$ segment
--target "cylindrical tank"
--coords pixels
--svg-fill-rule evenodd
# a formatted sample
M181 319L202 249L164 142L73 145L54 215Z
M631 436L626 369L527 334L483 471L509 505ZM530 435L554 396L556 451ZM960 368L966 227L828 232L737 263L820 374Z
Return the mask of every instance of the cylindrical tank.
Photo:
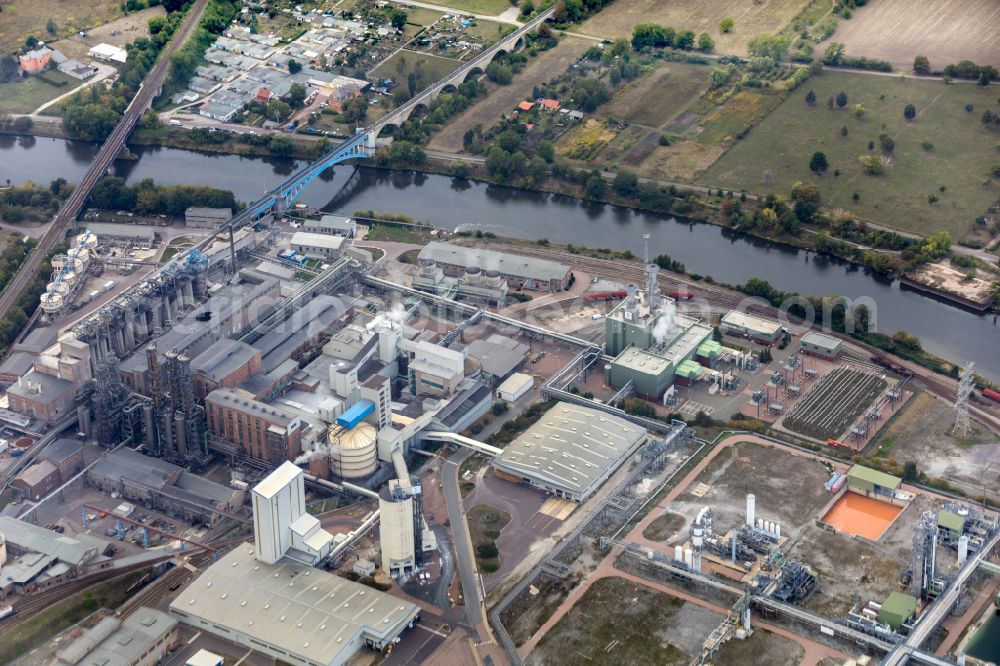
M768 534L773 534L774 532L774 523L770 521L766 521L766 530Z
M692 536L692 545L697 548L701 548L703 545L703 529L699 526L693 527Z
M4 566L7 562L7 558L6 543L4 535L0 532L0 567Z
M155 450L155 438L154 415L152 404L147 403L142 406L142 418L144 430L144 434L145 448L151 452Z
M377 448L376 443L377 431L371 424L363 422L351 429L344 429L340 428L331 430L329 440L331 450L330 461L331 472L336 476L347 479L364 477L374 473L377 468Z
M753 527L755 523L755 495L751 493L746 495L746 524Z
M60 311L63 307L65 303L64 297L60 294L56 292L46 292L41 295L40 300L40 306L45 313L55 313Z
M79 275L74 271L72 270L68 270L63 273L63 281L71 286L75 284Z
M604 380L606 385L610 385L612 369L612 364L605 364L604 369Z
M481 272L481 268L474 266L470 266L465 269L465 274L471 276L478 276Z
M757 528L763 530L764 528L764 523L763 519L759 518L756 519L757 523Z
M183 413L177 412L174 416L174 423L175 439L177 454L180 457L185 457L187 452L186 445L186 438L185 417Z
M969 545L969 537L963 534L959 539L958 544L958 552L957 561L960 566L965 564L968 557Z
M689 568L693 566L693 550L690 548L685 548L684 551L684 564L688 566Z
M674 551L674 560L681 562L683 561L683 549L681 545L676 545Z
M776 538L780 539L781 537L781 528L780 524L775 524L775 534Z
M78 431L90 436L91 432L90 409L85 405L82 404L77 406L78 427Z

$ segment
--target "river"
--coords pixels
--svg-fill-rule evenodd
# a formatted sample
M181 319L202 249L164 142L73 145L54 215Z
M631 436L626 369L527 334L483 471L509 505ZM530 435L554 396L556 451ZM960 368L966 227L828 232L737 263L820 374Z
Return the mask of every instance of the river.
M1000 381L1000 334L992 315L981 316L903 288L840 260L786 248L752 238L734 236L713 225L682 223L664 216L559 196L439 176L344 166L309 185L300 201L333 212L347 213L362 209L406 214L442 227L483 229L499 235L630 251L642 256L643 234L649 233L651 255L664 253L684 263L688 270L729 283L741 283L752 277L763 278L779 289L814 296L834 294L853 299L870 299L875 305L877 330L888 334L901 329L919 337L928 351L957 362L975 361L980 374ZM114 173L133 182L149 177L160 183L204 184L233 191L239 200L252 201L290 174L300 164L293 160L205 154L168 148L138 148L139 160L115 162ZM91 144L44 138L0 136L0 181L48 183L58 177L78 181L97 148Z

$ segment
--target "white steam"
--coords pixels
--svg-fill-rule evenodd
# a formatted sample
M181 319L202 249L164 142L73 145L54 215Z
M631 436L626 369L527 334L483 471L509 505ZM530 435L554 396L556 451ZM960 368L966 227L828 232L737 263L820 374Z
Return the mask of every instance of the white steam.
M405 322L407 315L406 310L401 303L396 301L389 310L380 312L366 325L366 330L371 330L377 326L385 324L392 325L394 324L400 326Z
M674 332L676 328L676 305L672 299L662 299L659 310L659 315L654 326L652 333L657 344L662 344L667 340L668 336Z
M323 444L318 444L315 448L306 452L299 456L294 460L294 464L299 465L307 463L313 459L332 454L333 452L331 448Z

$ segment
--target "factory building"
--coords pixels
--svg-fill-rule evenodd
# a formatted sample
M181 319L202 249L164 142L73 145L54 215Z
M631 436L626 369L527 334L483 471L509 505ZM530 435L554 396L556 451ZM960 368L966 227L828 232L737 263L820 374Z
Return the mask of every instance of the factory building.
M519 373L515 373L506 379L497 389L497 397L507 402L513 402L531 390L534 384L534 378L530 375Z
M302 438L303 424L299 416L280 406L265 403L246 396L238 390L223 388L210 392L204 401L208 428L214 436L239 446L243 455L276 464L297 458L302 452Z
M6 390L11 410L45 423L52 423L60 420L75 410L75 400L76 387L72 381L33 369Z
M444 396L453 392L464 377L465 357L463 353L450 350L427 341L422 340L400 347L411 352L408 366L410 392L414 395Z
M348 308L343 300L332 295L322 294L312 299L299 310L291 319L264 335L251 345L262 353L262 372L270 372L308 347L316 344L325 333L340 320Z
M722 317L720 324L720 331L725 334L740 337L745 337L762 344L768 345L776 343L782 332L782 327L778 322L733 310Z
M149 607L140 607L123 620L110 616L105 617L57 653L56 663L60 666L75 666L79 664L109 666L155 666L171 651L180 646L179 623L167 614Z
M800 351L804 353L831 360L837 359L841 355L843 348L843 341L834 337L811 331L809 331L802 336L800 342Z
M155 242L155 232L154 227L145 225L105 223L88 223L87 231L96 236L98 241L103 245L108 245L123 248L151 249Z
M15 382L33 368L36 357L57 342L58 332L54 327L42 327L34 328L21 342L11 345L9 355L0 366L0 382Z
M251 376L262 371L262 357L259 350L243 342L229 338L222 338L192 360L191 369L195 398L203 402L209 393L220 388L236 389Z
M484 375L496 385L502 382L523 366L530 351L529 346L509 337L494 333L488 337L474 340L465 347L465 352L470 356L478 360Z
M315 234L322 234L342 236L347 238L351 238L355 237L357 228L357 222L351 218L334 215L324 215L318 220L307 219L300 222L300 227L303 232Z
M705 373L704 365L695 359L701 349L711 359L715 349L704 345L711 343L712 328L691 317L676 313L672 299L665 299L659 304L649 303L647 294L656 293L655 276L651 275L651 284L640 297L636 285L628 285L628 296L605 317L606 352L616 358L604 368L608 385L619 388L631 381L637 395L657 401L672 384L690 385Z
M59 469L51 462L43 460L28 467L13 479L12 485L23 498L38 501L60 485L60 478Z
M589 498L618 468L622 463L646 441L647 434L644 429L622 418L597 410L568 403L558 402L535 423L508 445L492 464L500 477L518 483L522 482L541 489L548 493L580 503Z
M418 621L419 607L366 586L312 567L328 554L334 537L319 527L318 520L305 511L303 471L287 461L252 489L255 545L239 545L208 568L170 603L170 614L190 626L287 663L314 666L343 666L363 648L384 651L398 640L400 635Z
M508 283L497 269L482 270L477 266L468 266L459 277L447 277L444 271L432 258L420 258L418 273L413 277L411 285L415 289L449 297L460 297L464 299L499 307L505 304L509 288Z
M903 625L912 620L916 613L917 601L916 597L896 591L892 591L882 604L878 611L878 618L880 623L889 624L894 630L899 631Z
M893 498L896 490L900 487L902 479L877 470L856 464L850 468L847 474L848 488L864 495L880 495Z
M226 208L190 207L185 210L185 224L187 227L203 229L216 229L229 220L233 215L232 209Z
M294 233L290 241L290 246L293 251L310 257L328 260L338 258L345 248L346 237L328 234L301 232Z
M553 292L565 290L569 285L571 271L569 266L537 258L510 254L475 248L464 247L442 242L431 242L424 246L419 255L419 259L433 261L446 275L457 278L463 276L468 268L475 268L484 271L497 271L499 275L511 288Z
M105 556L109 547L109 543L86 534L81 534L74 537L55 533L42 527L7 516L0 516L0 599L16 594L29 593L92 571L110 566L111 560Z
M126 448L122 448L107 454L86 471L84 478L87 485L108 494L116 493L121 497L189 521L197 521L209 526L215 525L225 514L236 512L244 500L244 492L218 484L188 472L178 466L161 459L149 457Z
M50 462L57 467L61 483L67 482L84 467L83 447L80 440L69 438L61 438L46 446L38 455L39 460Z

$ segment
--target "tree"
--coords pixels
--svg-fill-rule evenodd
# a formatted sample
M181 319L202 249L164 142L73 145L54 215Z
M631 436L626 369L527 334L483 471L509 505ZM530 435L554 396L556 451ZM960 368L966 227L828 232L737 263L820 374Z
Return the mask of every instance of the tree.
M486 74L488 79L493 82L502 85L511 84L513 73L509 65L495 60L488 65L486 69Z
M46 24L46 30L48 34L54 36L57 34L58 30L56 22L51 18L49 18Z
M306 97L307 92L305 86L300 83L293 83L290 87L288 95L288 104L294 109L302 108Z
M829 165L828 161L824 153L820 151L815 151L810 159L809 166L810 170L816 173L821 173L826 171Z
M923 55L917 55L913 63L913 70L915 74L922 75L926 75L931 73L931 67L928 58Z
M357 97L353 97L345 101L342 105L342 114L347 121L353 123L359 123L365 121L369 105L367 99L362 96Z
M597 79L585 78L578 78L573 82L572 95L574 99L585 112L593 112L601 105L607 102L611 99L611 92L603 82Z
M38 46L38 42L37 38L33 35L28 35L25 40L25 46L29 49L34 49Z
M809 90L805 97L805 101L808 105L813 106L815 105L817 98L816 94L813 90Z
M4 82L16 73L17 73L19 69L18 60L10 54L2 54L0 57L0 82Z
M881 161L877 156L866 155L859 157L859 162L861 163L864 173L870 175L881 175L884 171L884 167Z
M593 199L601 199L605 193L606 187L606 182L597 170L592 170L585 183L585 193L588 198Z
M678 49L688 50L692 49L695 43L695 34L693 30L682 30L677 33L675 45Z
M836 97L836 104L839 108L843 108L847 105L848 101L848 96L844 91L840 91Z
M725 34L730 33L734 26L734 20L730 17L726 17L721 20L719 24L719 31Z
M846 125L841 127L840 134L841 136L846 138L848 136L849 132L849 131Z
M426 155L423 149L418 145L408 141L402 140L393 142L389 149L389 158L393 163L414 164L422 164L426 159Z
M905 461L902 477L904 481L910 482L919 480L919 473L916 461Z
M852 108L852 112L858 119L862 118L865 114L866 110L863 104L859 103L855 103Z
M272 154L281 157L287 157L291 155L294 149L294 145L289 137L279 134L272 134L269 140L268 147Z
M303 66L297 60L291 59L288 63L288 69L291 74L295 74L301 72Z
M632 196L636 193L638 184L638 179L636 175L626 170L619 170L612 183L612 189L621 196L626 197Z
M407 21L407 13L400 9L394 9L391 14L390 21L392 27L398 30L402 30Z
M748 50L751 55L761 57L769 57L777 61L781 59L787 51L789 47L789 40L782 35L773 35L764 33L750 40L748 44Z
M986 71L982 71L979 76L977 80L977 86L985 87L989 85L990 79L989 75Z
M644 400L637 398L629 398L622 402L622 408L626 413L637 416L652 418L656 416L656 411L649 403Z
M909 121L914 119L916 115L916 110L915 105L911 104L907 104L904 109L904 118Z
M698 40L698 50L702 52L708 53L713 51L715 45L713 40L708 34L703 32L699 35Z
M791 191L791 199L794 201L801 201L819 204L821 200L821 194L819 188L815 185L799 181L794 184Z
M279 99L274 99L266 104L266 117L270 120L277 122L279 122L288 117L291 112L291 108L289 104Z
M549 140L542 140L536 148L536 154L546 162L551 163L555 157L554 146Z
M632 46L637 50L647 47L662 48L668 46L673 46L674 36L674 31L663 27L659 25L651 23L641 23L634 26L632 37Z
M837 42L833 42L827 48L821 60L824 65L835 66L841 65L845 55L845 48L844 44Z

